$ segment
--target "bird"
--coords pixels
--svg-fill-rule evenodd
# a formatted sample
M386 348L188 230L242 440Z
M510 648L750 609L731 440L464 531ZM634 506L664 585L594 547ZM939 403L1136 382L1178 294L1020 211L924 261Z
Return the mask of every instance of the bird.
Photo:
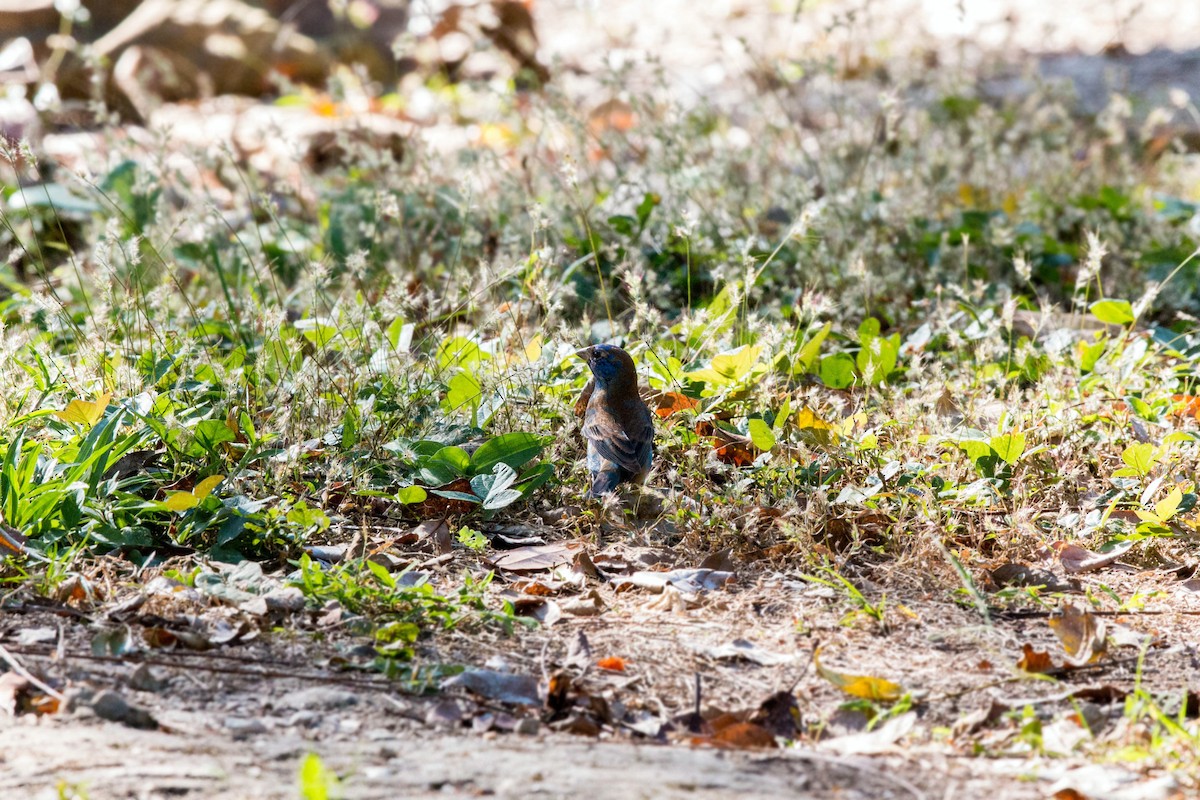
M585 391L586 403L582 433L587 442L587 466L591 476L590 496L595 498L614 491L623 482L642 483L652 464L654 427L651 412L639 395L637 374L633 360L626 351L615 345L601 344L582 349L576 352L589 366L594 379Z

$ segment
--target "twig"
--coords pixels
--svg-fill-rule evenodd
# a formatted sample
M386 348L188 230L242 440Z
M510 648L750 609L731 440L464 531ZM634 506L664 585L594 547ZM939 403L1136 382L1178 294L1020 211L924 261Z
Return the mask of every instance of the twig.
M20 663L7 649L0 645L0 659L3 659L9 666L12 671L47 694L60 702L64 700L63 694L54 689L44 682L39 679L23 667Z

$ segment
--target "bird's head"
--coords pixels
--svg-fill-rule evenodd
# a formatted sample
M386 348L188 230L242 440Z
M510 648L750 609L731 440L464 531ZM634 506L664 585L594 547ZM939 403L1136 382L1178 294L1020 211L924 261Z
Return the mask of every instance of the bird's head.
M636 370L633 360L626 351L614 345L600 344L579 350L576 354L586 361L599 386L605 387L628 382L636 385Z

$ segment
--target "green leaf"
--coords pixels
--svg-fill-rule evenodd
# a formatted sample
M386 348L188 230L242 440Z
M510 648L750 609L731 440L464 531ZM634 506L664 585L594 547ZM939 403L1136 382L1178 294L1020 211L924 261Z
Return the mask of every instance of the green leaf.
M826 323L813 337L804 344L797 355L792 371L794 375L811 372L818 359L822 345L832 329L832 323Z
M855 381L855 361L851 356L845 353L838 353L824 358L820 360L819 377L825 385L835 389L844 389L850 387Z
M756 364L762 347L747 345L735 350L718 354L713 359L709 367L685 374L690 380L719 385L727 385L737 383L748 377Z
M482 351L477 343L465 337L457 337L445 341L440 344L434 358L441 369L469 367L477 364L489 356Z
M456 535L456 540L466 548L473 551L479 551L484 549L487 545L487 539L481 532L467 526L463 526L458 531Z
M879 385L886 381L888 375L894 371L897 363L900 343L898 335L894 335L890 337L865 337L862 341L862 346L857 355L855 362L858 369L865 379L869 379L870 385Z
M444 498L458 500L478 504L481 502L481 498L473 494L449 490L435 489L431 489L430 493Z
M516 488L520 491L523 497L528 498L538 488L547 482L554 474L554 465L551 463L541 463L524 474Z
M1131 305L1128 301L1122 300L1103 299L1092 304L1089 309L1093 316L1104 323L1124 326L1132 323L1135 319Z
M387 568L378 562L371 560L366 560L366 565L380 583L385 587L391 589L395 588L396 584L395 578L391 574Z
M879 320L873 317L870 317L863 320L858 329L858 336L861 343L865 344L867 340L879 337L881 330L881 325Z
M985 457L992 456L995 452L989 442L981 439L969 438L964 438L956 441L956 445L965 452L968 458L974 463Z
M636 213L639 225L639 231L645 228L653 210L661 201L660 196L654 193L648 192L645 193L642 201L636 209Z
M511 488L516 481L516 472L508 465L504 463L497 463L492 475L478 475L471 479L472 490L483 498L482 508L486 511L496 510L510 505L523 497L521 492Z
M511 432L490 439L477 449L471 459L471 469L476 474L491 473L497 464L504 463L515 470L520 469L523 465L540 456L544 448L543 440L535 434L524 432Z
M1144 477L1149 473L1160 458L1158 448L1150 443L1138 443L1126 447L1121 456L1122 460L1140 476Z
M1103 354L1107 346L1108 342L1108 338L1101 338L1091 344L1081 342L1077 345L1079 353L1079 365L1081 373L1089 373L1093 371L1096 364Z
M1021 433L1012 433L991 437L990 446L1000 458L1010 465L1014 465L1024 453L1026 444L1026 436Z
M468 408L473 410L479 407L482 396L482 387L478 380L470 373L465 370L459 370L450 380L447 385L448 391L443 406L447 412L453 413Z
M400 503L405 505L421 503L427 499L428 493L423 487L413 485L403 488L396 492L395 499Z
M748 429L750 437L755 447L765 452L771 450L776 443L776 435L768 424L763 420L759 418L753 418L748 421Z
M195 428L193 446L189 448L189 452L196 455L215 454L217 448L220 444L235 441L237 437L224 420L214 419L208 419L200 422Z
M422 482L430 486L441 486L468 474L470 463L470 456L461 448L454 446L445 446L420 463L419 476Z

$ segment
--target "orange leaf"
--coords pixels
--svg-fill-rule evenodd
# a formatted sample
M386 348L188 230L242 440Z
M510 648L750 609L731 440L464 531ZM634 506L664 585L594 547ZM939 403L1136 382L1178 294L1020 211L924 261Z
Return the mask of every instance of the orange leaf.
M1193 395L1189 395L1175 394L1172 399L1180 405L1174 409L1173 414L1180 416L1192 416L1200 421L1200 397Z
M658 395L656 413L661 418L665 418L674 413L697 408L700 404L697 400L676 392L664 392Z
M602 669L615 672L624 672L626 668L626 660L620 657L609 657L598 660L597 666Z
M1056 668L1048 653L1043 651L1039 652L1034 650L1030 644L1027 643L1023 645L1023 655L1017 664L1018 668L1026 672L1033 673L1046 673Z
M750 722L737 722L721 728L712 738L712 742L722 745L746 749L776 747L776 740L773 734L761 726Z

